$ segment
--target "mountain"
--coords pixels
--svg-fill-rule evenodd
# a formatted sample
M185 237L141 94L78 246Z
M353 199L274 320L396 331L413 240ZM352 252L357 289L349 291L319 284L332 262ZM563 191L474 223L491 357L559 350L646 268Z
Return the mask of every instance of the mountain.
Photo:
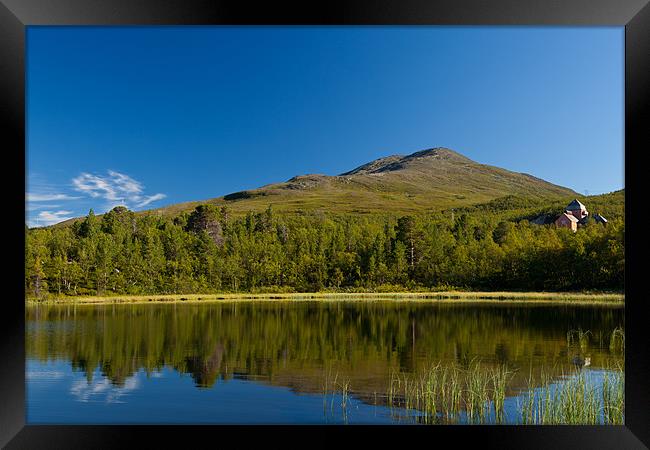
M576 192L524 173L519 173L496 167L478 163L448 148L433 148L406 155L392 155L369 162L347 172L334 176L318 174L298 175L286 181L202 201L180 203L149 211L151 213L171 216L193 209L200 204L228 205L234 215L265 210L271 203L275 212L297 213L317 210L339 213L412 213L475 205L506 196L516 196L529 198L554 200L577 196Z
M369 162L347 172L334 176L318 174L298 175L284 182L267 185L259 188L232 193L221 197L200 202L181 203L154 210L165 215L190 210L200 203L227 204L234 212L261 211L271 204L276 212L297 212L316 210L350 213L376 213L389 211L402 213L419 212L471 205L510 195L542 199L554 199L579 195L570 189L556 185L530 175L478 163L452 150L445 148L433 148L406 155L392 155Z

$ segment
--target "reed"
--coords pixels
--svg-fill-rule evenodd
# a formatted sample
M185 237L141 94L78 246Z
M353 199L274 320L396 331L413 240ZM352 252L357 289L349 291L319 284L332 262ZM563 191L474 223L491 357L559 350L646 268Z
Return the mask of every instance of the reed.
M496 368L486 367L472 361L469 367L464 369L457 366L449 366L438 364L419 374L400 374L393 372L388 386L386 398L390 407L401 407L406 409L420 411L416 421L426 423L459 422L464 418L471 423L486 423L492 414L499 422L503 420L506 388L510 373L503 365Z
M624 424L624 373L621 366L604 372L602 383L598 382L596 373L578 370L555 383L551 382L549 377L542 375L544 381L537 387L530 378L528 387L522 395L519 403L520 423L525 424L541 425L556 424L588 425L619 424Z
M350 391L350 379L346 379L340 383L339 387L341 390L341 408L343 420L346 425L348 422L348 406Z
M610 342L609 347L611 352L621 351L619 352L624 353L625 349L625 336L623 328L617 326L613 331L610 337Z
M570 347L573 344L577 343L583 350L587 348L589 344L590 337L592 334L590 330L584 331L580 328L576 330L569 330L567 333L567 343Z
M462 397L462 392L460 376L460 370L452 370L450 375L451 379L449 396L450 398L450 408L447 415L447 419L452 419L456 417L460 412L461 403Z
M351 382L349 378L345 378L339 382L339 375L338 371L333 374L331 367L324 369L322 389L323 399L323 412L326 417L327 415L327 404L329 399L330 415L334 415L334 403L336 396L336 394L340 392L341 399L340 404L342 416L345 423L347 423L351 389ZM376 392L375 394L375 401L376 399Z
M518 405L521 412L521 424L524 425L534 423L535 416L534 405L535 395L534 384L531 370L528 380L528 387L524 395L520 396L517 400Z
M509 379L512 373L504 366L498 366L492 373L491 378L493 393L493 402L495 414L495 419L496 423L502 423L505 418L505 406L506 390Z
M487 408L490 403L490 396L488 390L488 386L492 376L491 371L483 369L479 364L472 364L468 370L466 375L466 390L465 403L468 421L471 423L480 423L484 422L487 415Z
M506 394L514 371L503 364L491 365L475 360L466 365L438 363L416 373L405 373L392 369L386 391L385 401L394 414L396 408L404 409L408 413L401 412L395 417L427 424L452 423L487 424L518 423L526 425L585 424L624 424L624 370L622 362L604 371L592 370L579 366L567 373L562 372L559 378L543 372L535 376L531 367L526 384L516 396L516 411L514 416L506 418ZM330 413L334 411L334 394L341 392L341 411L346 424L351 388L349 379L340 380L338 372L333 374L331 368L326 373L323 389L325 405L331 392ZM578 329L567 332L567 345L579 345L583 351L589 346L589 338L598 338L598 342L606 342L602 336L593 336L591 332ZM625 339L622 328L616 328L609 337L611 351L624 351ZM375 391L375 405L378 395Z
M604 424L621 425L624 423L624 374L623 369L605 373L603 380L602 393Z
M569 424L622 424L624 419L624 374L622 364L603 372L577 369L554 380L547 374L543 373L537 377L530 373L526 387L522 389L517 397L517 416L506 418L506 391L513 372L503 365L489 366L473 362L466 368L455 365L447 366L438 364L419 374L392 373L386 397L389 407L418 411L411 420L428 424L443 423L496 424L512 422L528 425Z

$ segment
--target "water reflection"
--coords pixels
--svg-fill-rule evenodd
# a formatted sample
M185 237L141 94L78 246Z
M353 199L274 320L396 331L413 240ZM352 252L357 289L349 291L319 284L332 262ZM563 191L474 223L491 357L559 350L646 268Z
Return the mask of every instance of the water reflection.
M105 401L122 402L132 392L168 370L189 375L198 389L219 389L218 380L250 380L263 384L288 388L294 393L322 395L329 376L346 381L349 395L367 404L385 405L392 373L415 374L426 372L434 364L445 364L467 370L478 361L486 367L505 365L514 373L507 387L508 395L516 394L526 385L529 377L544 374L558 377L572 369L576 359L589 357L591 370L622 363L623 348L615 330L622 329L624 314L622 307L560 306L465 305L381 301L365 302L260 302L200 304L75 306L40 306L27 308L26 354L28 359L45 365L49 362L65 363L85 378L74 382L67 395L83 402L101 398Z

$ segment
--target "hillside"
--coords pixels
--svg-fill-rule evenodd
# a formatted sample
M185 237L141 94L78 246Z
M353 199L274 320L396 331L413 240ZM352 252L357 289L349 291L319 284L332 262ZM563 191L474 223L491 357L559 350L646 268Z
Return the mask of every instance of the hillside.
M553 184L534 176L476 162L452 150L445 148L433 148L406 155L392 155L369 162L347 172L333 176L318 174L298 175L286 181L205 200L181 203L141 212L170 217L192 210L200 204L227 205L235 216L243 215L250 211L262 212L271 204L277 213L303 213L311 211L338 213L369 214L389 212L399 214L431 212L454 208L469 207L507 196L513 196L542 201L563 201L580 195L570 189ZM77 218L62 223L73 223Z
M264 210L270 203L277 212L302 212L313 210L348 213L375 213L384 212L407 213L424 212L471 205L485 202L508 195L540 199L554 199L577 196L571 189L555 185L530 175L478 163L452 150L444 148L434 148L407 155L394 155L378 159L336 176L318 174L298 175L284 182L272 184L255 189L231 193L225 196L200 202L190 202L173 205L151 211L167 216L191 210L200 203L227 204L235 214Z
M433 149L406 156L395 155L375 160L338 176L308 175L203 202L178 204L166 208L135 213L121 206L99 217L91 213L76 224L28 230L26 237L25 289L32 297L120 294L136 295L246 292L397 291L438 289L567 291L572 290L619 290L623 289L625 190L588 197L530 176L479 164L447 149ZM575 231L548 225L531 225L541 215L558 216L573 198L579 198L591 213L606 216L608 224L589 223Z

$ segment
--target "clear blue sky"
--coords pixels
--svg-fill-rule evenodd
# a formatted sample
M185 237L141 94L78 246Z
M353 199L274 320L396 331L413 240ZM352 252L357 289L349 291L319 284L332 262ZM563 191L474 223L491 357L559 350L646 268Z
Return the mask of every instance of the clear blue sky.
M85 214L91 206L98 214L120 203L138 211L184 201L207 199L309 173L339 174L378 157L440 146L451 148L477 161L535 175L585 194L609 192L623 187L624 133L624 28L440 27L29 27L27 34L27 210L29 225L43 225Z

